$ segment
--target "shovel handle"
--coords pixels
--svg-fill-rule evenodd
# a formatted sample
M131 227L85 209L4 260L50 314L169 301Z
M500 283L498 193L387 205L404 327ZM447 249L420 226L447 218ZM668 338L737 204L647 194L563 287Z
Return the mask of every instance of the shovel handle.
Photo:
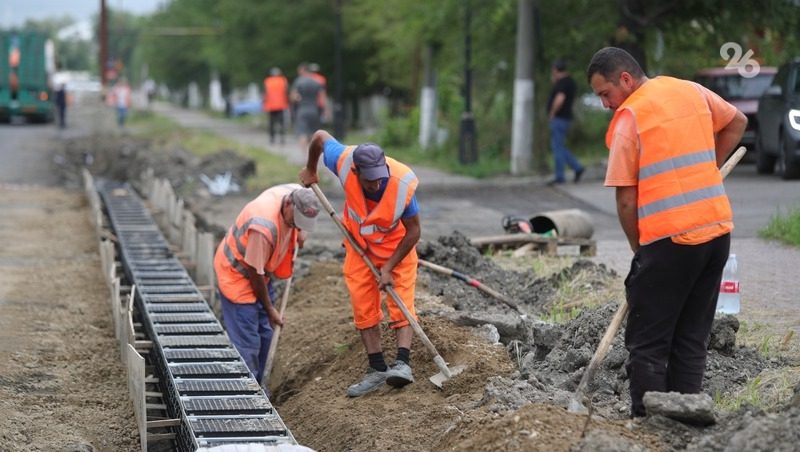
M268 384L280 336L283 327L279 325L275 325L269 349L261 384L265 386ZM278 309L282 318L286 308L293 279L293 275L286 280L286 283ZM298 254L298 247L295 245L293 256L293 264L296 259Z
M411 314L393 287L387 286L385 289L411 326L413 330L418 336L425 346L434 357L434 361L442 372L447 378L451 378L451 372L447 365L425 333L417 321ZM361 257L376 278L380 277L379 271L366 254L360 245L346 228L336 214L335 210L316 183L310 185L310 187L318 197L321 203L339 229L348 241L351 246Z
M508 297L482 283L476 279L452 269L439 265L419 258L419 264L422 266L445 275L458 279L469 285L474 287L484 292L507 305L522 315L524 314L516 303Z

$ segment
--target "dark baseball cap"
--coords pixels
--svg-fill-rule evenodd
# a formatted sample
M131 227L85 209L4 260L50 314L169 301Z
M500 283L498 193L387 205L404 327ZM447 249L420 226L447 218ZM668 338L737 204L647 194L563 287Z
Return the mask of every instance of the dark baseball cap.
M389 173L383 150L376 143L362 143L353 152L353 159L354 163L364 177L368 180L376 180L389 177Z

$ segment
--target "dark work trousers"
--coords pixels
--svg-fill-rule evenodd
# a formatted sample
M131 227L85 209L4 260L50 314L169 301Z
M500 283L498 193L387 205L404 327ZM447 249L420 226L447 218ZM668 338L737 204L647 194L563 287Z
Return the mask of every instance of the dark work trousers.
M223 316L223 321L227 333L232 343L239 352L251 372L260 384L263 375L273 332L269 317L263 305L259 302L247 303L233 303L218 290L218 294L221 301ZM274 305L277 294L270 281L268 285L269 295Z
M630 392L632 400L632 416L637 417L646 415L642 400L646 391L693 393L700 393L706 363L707 347L723 270L728 257L731 234L726 234L698 246L675 244L668 238L643 246L634 254L630 272L625 281L627 300L630 308L625 335L625 344L630 354L627 369L630 380Z
M269 131L270 143L274 143L275 139L276 131L280 138L281 143L283 143L285 139L284 114L283 109L278 111L272 111L268 112L269 118Z

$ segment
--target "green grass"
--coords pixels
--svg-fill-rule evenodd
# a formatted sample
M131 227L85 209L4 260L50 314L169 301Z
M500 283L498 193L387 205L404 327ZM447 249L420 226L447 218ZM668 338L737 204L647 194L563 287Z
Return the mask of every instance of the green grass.
M800 207L792 208L787 214L777 214L773 216L766 228L762 229L759 234L762 238L776 240L795 246L800 246Z
M736 411L744 405L751 405L765 410L769 410L782 406L793 397L794 387L800 383L800 366L764 370L751 380L741 389L731 394L714 393L713 399L718 409L725 411Z
M271 154L260 148L242 144L238 142L206 131L184 128L168 118L149 112L135 112L132 116L130 122L135 135L151 139L154 144L154 149L168 149L174 146L180 146L198 157L203 157L227 149L233 150L241 156L254 160L256 164L256 174L245 182L245 188L251 192L258 192L270 186L295 180L299 170L296 165L290 164L285 158Z

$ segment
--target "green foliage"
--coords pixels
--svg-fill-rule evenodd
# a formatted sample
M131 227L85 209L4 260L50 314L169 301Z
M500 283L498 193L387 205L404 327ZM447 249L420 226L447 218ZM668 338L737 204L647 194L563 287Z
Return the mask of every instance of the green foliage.
M765 229L758 232L760 236L767 239L777 240L795 246L800 246L800 208L794 208L785 215L779 214L774 215Z

